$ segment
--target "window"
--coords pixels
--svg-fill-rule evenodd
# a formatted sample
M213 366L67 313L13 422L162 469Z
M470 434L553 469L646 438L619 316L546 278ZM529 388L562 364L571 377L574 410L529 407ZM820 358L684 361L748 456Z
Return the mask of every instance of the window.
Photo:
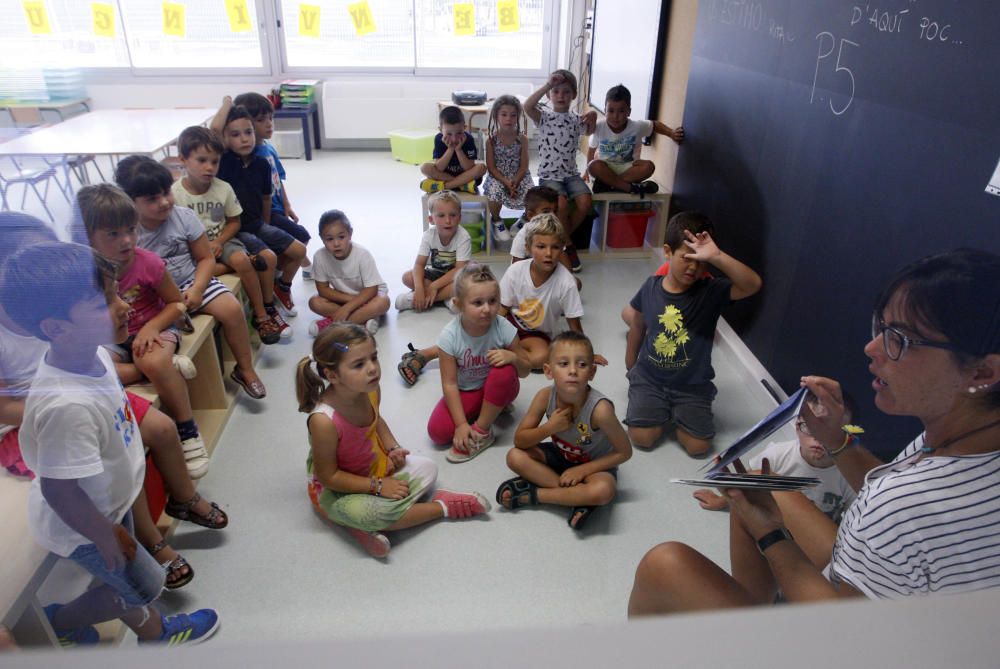
M0 65L11 69L61 67L71 64L75 67L129 67L128 50L113 1L98 8L99 13L96 19L90 3L76 0L50 0L46 2L27 3L8 1L0 3L0 20L4 35L0 49ZM100 25L100 29L95 31L95 25Z
M326 68L413 68L414 48L413 7L411 2L400 0L368 0L373 31L366 33L362 17L362 28L357 30L348 5L356 4L356 0L315 0L305 3L285 0L281 4L286 62L289 67ZM318 26L307 25L310 20L318 20L308 7L319 7Z

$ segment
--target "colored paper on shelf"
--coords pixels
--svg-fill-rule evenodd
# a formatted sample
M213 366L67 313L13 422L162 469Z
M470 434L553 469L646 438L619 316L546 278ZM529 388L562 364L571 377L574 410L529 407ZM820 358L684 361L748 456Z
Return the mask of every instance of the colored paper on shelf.
M299 35L309 37L320 38L320 24L321 8L319 5L315 5L299 3L298 29Z
M250 32L252 28L249 11L246 0L225 0L225 5L227 14L229 21L231 32L235 33Z
M44 2L41 0L24 0L22 3L29 29L32 34L49 34L52 32Z
M453 12L454 34L457 36L464 36L475 35L475 7L473 3L453 3Z
M347 6L355 31L358 36L362 36L375 32L376 28L370 7L367 0L362 0L364 1L351 4Z
M516 32L520 30L518 0L497 0L497 19L499 32Z
M115 35L115 9L112 4L97 2L92 2L91 7L93 32L96 36L113 38Z
M186 30L186 7L184 4L171 2L163 2L162 8L163 18L163 34L179 37L184 37Z

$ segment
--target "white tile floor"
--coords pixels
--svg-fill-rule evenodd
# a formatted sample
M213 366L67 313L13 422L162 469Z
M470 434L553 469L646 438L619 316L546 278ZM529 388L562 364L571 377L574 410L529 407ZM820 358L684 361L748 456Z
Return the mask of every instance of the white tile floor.
M646 549L668 538L689 542L723 565L728 564L727 516L701 511L690 497L692 488L667 483L673 477L693 475L703 463L686 457L672 441L651 452L638 452L621 469L619 499L608 509L599 510L582 534L568 529L565 509L494 510L485 520L443 522L391 535L393 550L385 563L369 558L341 530L330 528L314 515L305 493L304 463L308 448L305 416L296 412L293 381L295 363L310 351L306 300L314 287L297 279L293 293L300 306L292 342L263 349L258 368L270 394L264 402L241 399L216 449L211 469L199 488L231 514L230 528L218 533L183 524L172 540L198 573L190 586L164 596L165 606L182 610L215 606L224 618L219 641L353 637L452 630L482 630L514 626L567 625L623 620L635 566ZM417 168L393 161L387 152L319 152L312 161L286 160L289 196L302 221L312 229L324 209L344 209L355 226L354 240L372 250L393 296L403 289L399 277L412 263L421 233ZM451 316L443 307L424 314L391 312L377 338L383 362L383 414L402 443L413 452L431 457L440 465L439 482L449 488L478 490L492 500L497 484L511 475L503 462L516 422L545 378L535 374L524 380L515 415L501 421L499 444L470 463L451 465L426 437L426 419L441 393L436 364L431 365L414 388L405 388L394 368L407 342L431 343ZM618 313L653 266L652 261L584 259L584 328L612 365L599 371L594 385L614 400L619 416L625 415L627 389L624 372L625 330ZM741 378L723 353L716 350L718 443L735 439L771 407L746 400Z

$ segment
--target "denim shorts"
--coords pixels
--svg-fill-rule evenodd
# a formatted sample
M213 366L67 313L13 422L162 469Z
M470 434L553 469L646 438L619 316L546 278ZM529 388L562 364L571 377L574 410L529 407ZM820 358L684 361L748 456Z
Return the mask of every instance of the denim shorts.
M574 175L561 180L557 180L539 179L539 185L550 188L555 191L560 195L573 199L583 195L591 195L590 189L580 175Z
M274 210L271 211L271 223L272 227L276 227L286 232L306 246L312 237L305 227L293 221L284 214Z
M649 382L638 370L637 364L626 375L629 382L628 401L625 423L631 427L655 427L672 423L698 439L712 439L715 434L712 404L717 392L712 382L679 388L671 388Z
M133 560L127 562L123 568L113 571L108 569L104 559L100 554L95 544L84 544L77 547L68 558L85 569L99 580L113 588L121 597L125 608L137 608L151 603L158 598L164 587L166 580L166 571L138 541L136 541L136 554ZM134 531L131 510L123 519L122 524L134 539Z
M256 238L277 254L283 253L296 241L293 236L281 229L266 223L261 222L258 228L252 232L246 232L242 231L237 234L237 238L245 244L249 250L255 239ZM248 243L248 236L250 239Z

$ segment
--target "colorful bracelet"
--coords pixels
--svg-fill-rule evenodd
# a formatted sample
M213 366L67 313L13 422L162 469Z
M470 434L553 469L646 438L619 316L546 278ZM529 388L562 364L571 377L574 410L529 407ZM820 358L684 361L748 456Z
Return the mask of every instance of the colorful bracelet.
M858 443L857 435L864 433L864 429L857 425L845 424L841 428L845 435L844 440L840 447L827 453L832 457L838 455L850 446Z
M375 496L381 496L382 486L383 488L383 480L380 476L377 480L377 488L375 494Z
M370 477L370 482L369 489L368 493L373 495L375 494L376 484L376 478L374 477Z

